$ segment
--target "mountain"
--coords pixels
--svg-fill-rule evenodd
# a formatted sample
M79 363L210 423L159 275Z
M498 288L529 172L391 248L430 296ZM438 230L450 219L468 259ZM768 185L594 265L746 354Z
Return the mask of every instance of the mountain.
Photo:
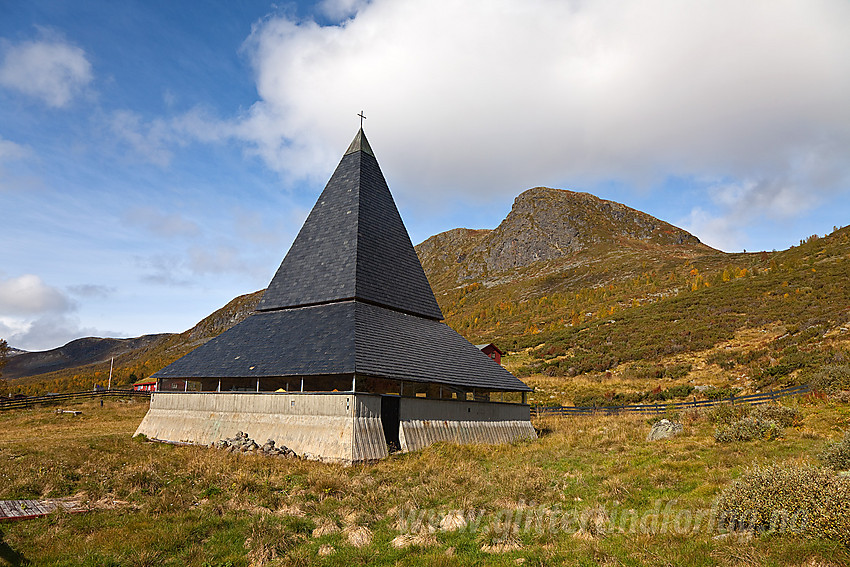
M45 351L35 352L13 352L3 372L4 378L11 379L54 371L82 365L109 362L112 357L121 355L150 345L160 339L163 335L147 335L138 338L122 339L89 337L74 340L61 347Z
M734 351L741 361L719 359L725 365L746 364L748 376L757 377L759 384L794 380L797 375L844 352L850 311L850 229L844 227L823 238L813 236L786 251L728 254L705 245L688 232L632 208L583 193L539 187L520 194L506 218L494 230L455 228L428 239L415 247L447 323L473 343L497 342L504 350L523 351L528 363L517 370L521 375L569 376L617 371L637 362L665 366L668 358L694 352L713 357L712 350L746 330L768 326L778 329L775 342L762 342L751 354ZM236 298L186 332L131 339L83 339L46 353L24 353L11 358L4 377L18 376L12 386L28 393L86 388L105 380L109 358L116 352L114 384L126 384L149 375L248 316L260 300L263 290Z
M262 295L263 290L237 297L187 331L177 334L166 333L130 339L99 339L95 338L79 339L59 348L41 352L27 352L11 357L3 373L3 378L14 379L12 383L17 390L30 394L91 388L93 383L104 383L108 376L110 358L114 356L113 386L121 387L148 376L244 319L254 310Z
M592 250L603 254L611 249L635 248L639 249L666 248L670 254L688 255L718 252L700 243L698 238L683 230L651 216L616 202L601 199L589 194L542 187L537 187L524 192L517 197L509 214L495 230L456 229L435 235L416 247L426 272L436 280L431 285L438 287L467 280L502 281L506 272L541 262L571 257L580 252Z

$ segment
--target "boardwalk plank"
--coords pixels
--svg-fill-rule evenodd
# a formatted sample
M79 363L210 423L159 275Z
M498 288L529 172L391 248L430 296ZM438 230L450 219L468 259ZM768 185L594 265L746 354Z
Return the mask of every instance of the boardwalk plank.
M0 501L0 521L8 521L29 519L46 516L55 511L60 507L72 512L84 511L80 509L74 509L73 505L68 505L61 502L49 501L27 500L7 500L5 501Z

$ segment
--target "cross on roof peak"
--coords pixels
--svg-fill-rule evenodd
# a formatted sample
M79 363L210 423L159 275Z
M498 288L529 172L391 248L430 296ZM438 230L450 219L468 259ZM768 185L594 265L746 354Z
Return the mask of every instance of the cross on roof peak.
M362 130L363 126L363 120L366 119L364 112L363 113L362 109L358 115L360 118L360 127Z

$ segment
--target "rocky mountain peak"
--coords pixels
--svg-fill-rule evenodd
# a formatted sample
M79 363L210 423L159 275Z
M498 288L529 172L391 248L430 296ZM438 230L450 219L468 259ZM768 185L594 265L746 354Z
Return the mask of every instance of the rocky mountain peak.
M498 227L492 230L479 230L457 229L436 235L419 246L418 250L428 273L434 273L433 264L450 264L452 259L445 256L450 251L456 255L454 274L459 281L484 277L543 261L565 257L599 246L629 246L697 247L710 251L697 238L684 230L617 202L601 199L590 194L543 187L535 187L524 192L516 198L511 211Z

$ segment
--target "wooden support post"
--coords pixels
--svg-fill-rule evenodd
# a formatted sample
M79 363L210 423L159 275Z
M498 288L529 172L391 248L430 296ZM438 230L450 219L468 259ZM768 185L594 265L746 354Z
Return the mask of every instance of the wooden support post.
M521 397L522 404L527 404L527 392L522 392L522 399Z
M218 382L217 388L216 390L217 392L221 392L221 380L219 377Z
M256 384L256 392L259 393L260 389L260 379L258 376Z
M356 391L356 376L355 374L352 378L352 382L351 391L354 392Z
M304 392L304 381L303 377L301 378L300 391L303 392Z

